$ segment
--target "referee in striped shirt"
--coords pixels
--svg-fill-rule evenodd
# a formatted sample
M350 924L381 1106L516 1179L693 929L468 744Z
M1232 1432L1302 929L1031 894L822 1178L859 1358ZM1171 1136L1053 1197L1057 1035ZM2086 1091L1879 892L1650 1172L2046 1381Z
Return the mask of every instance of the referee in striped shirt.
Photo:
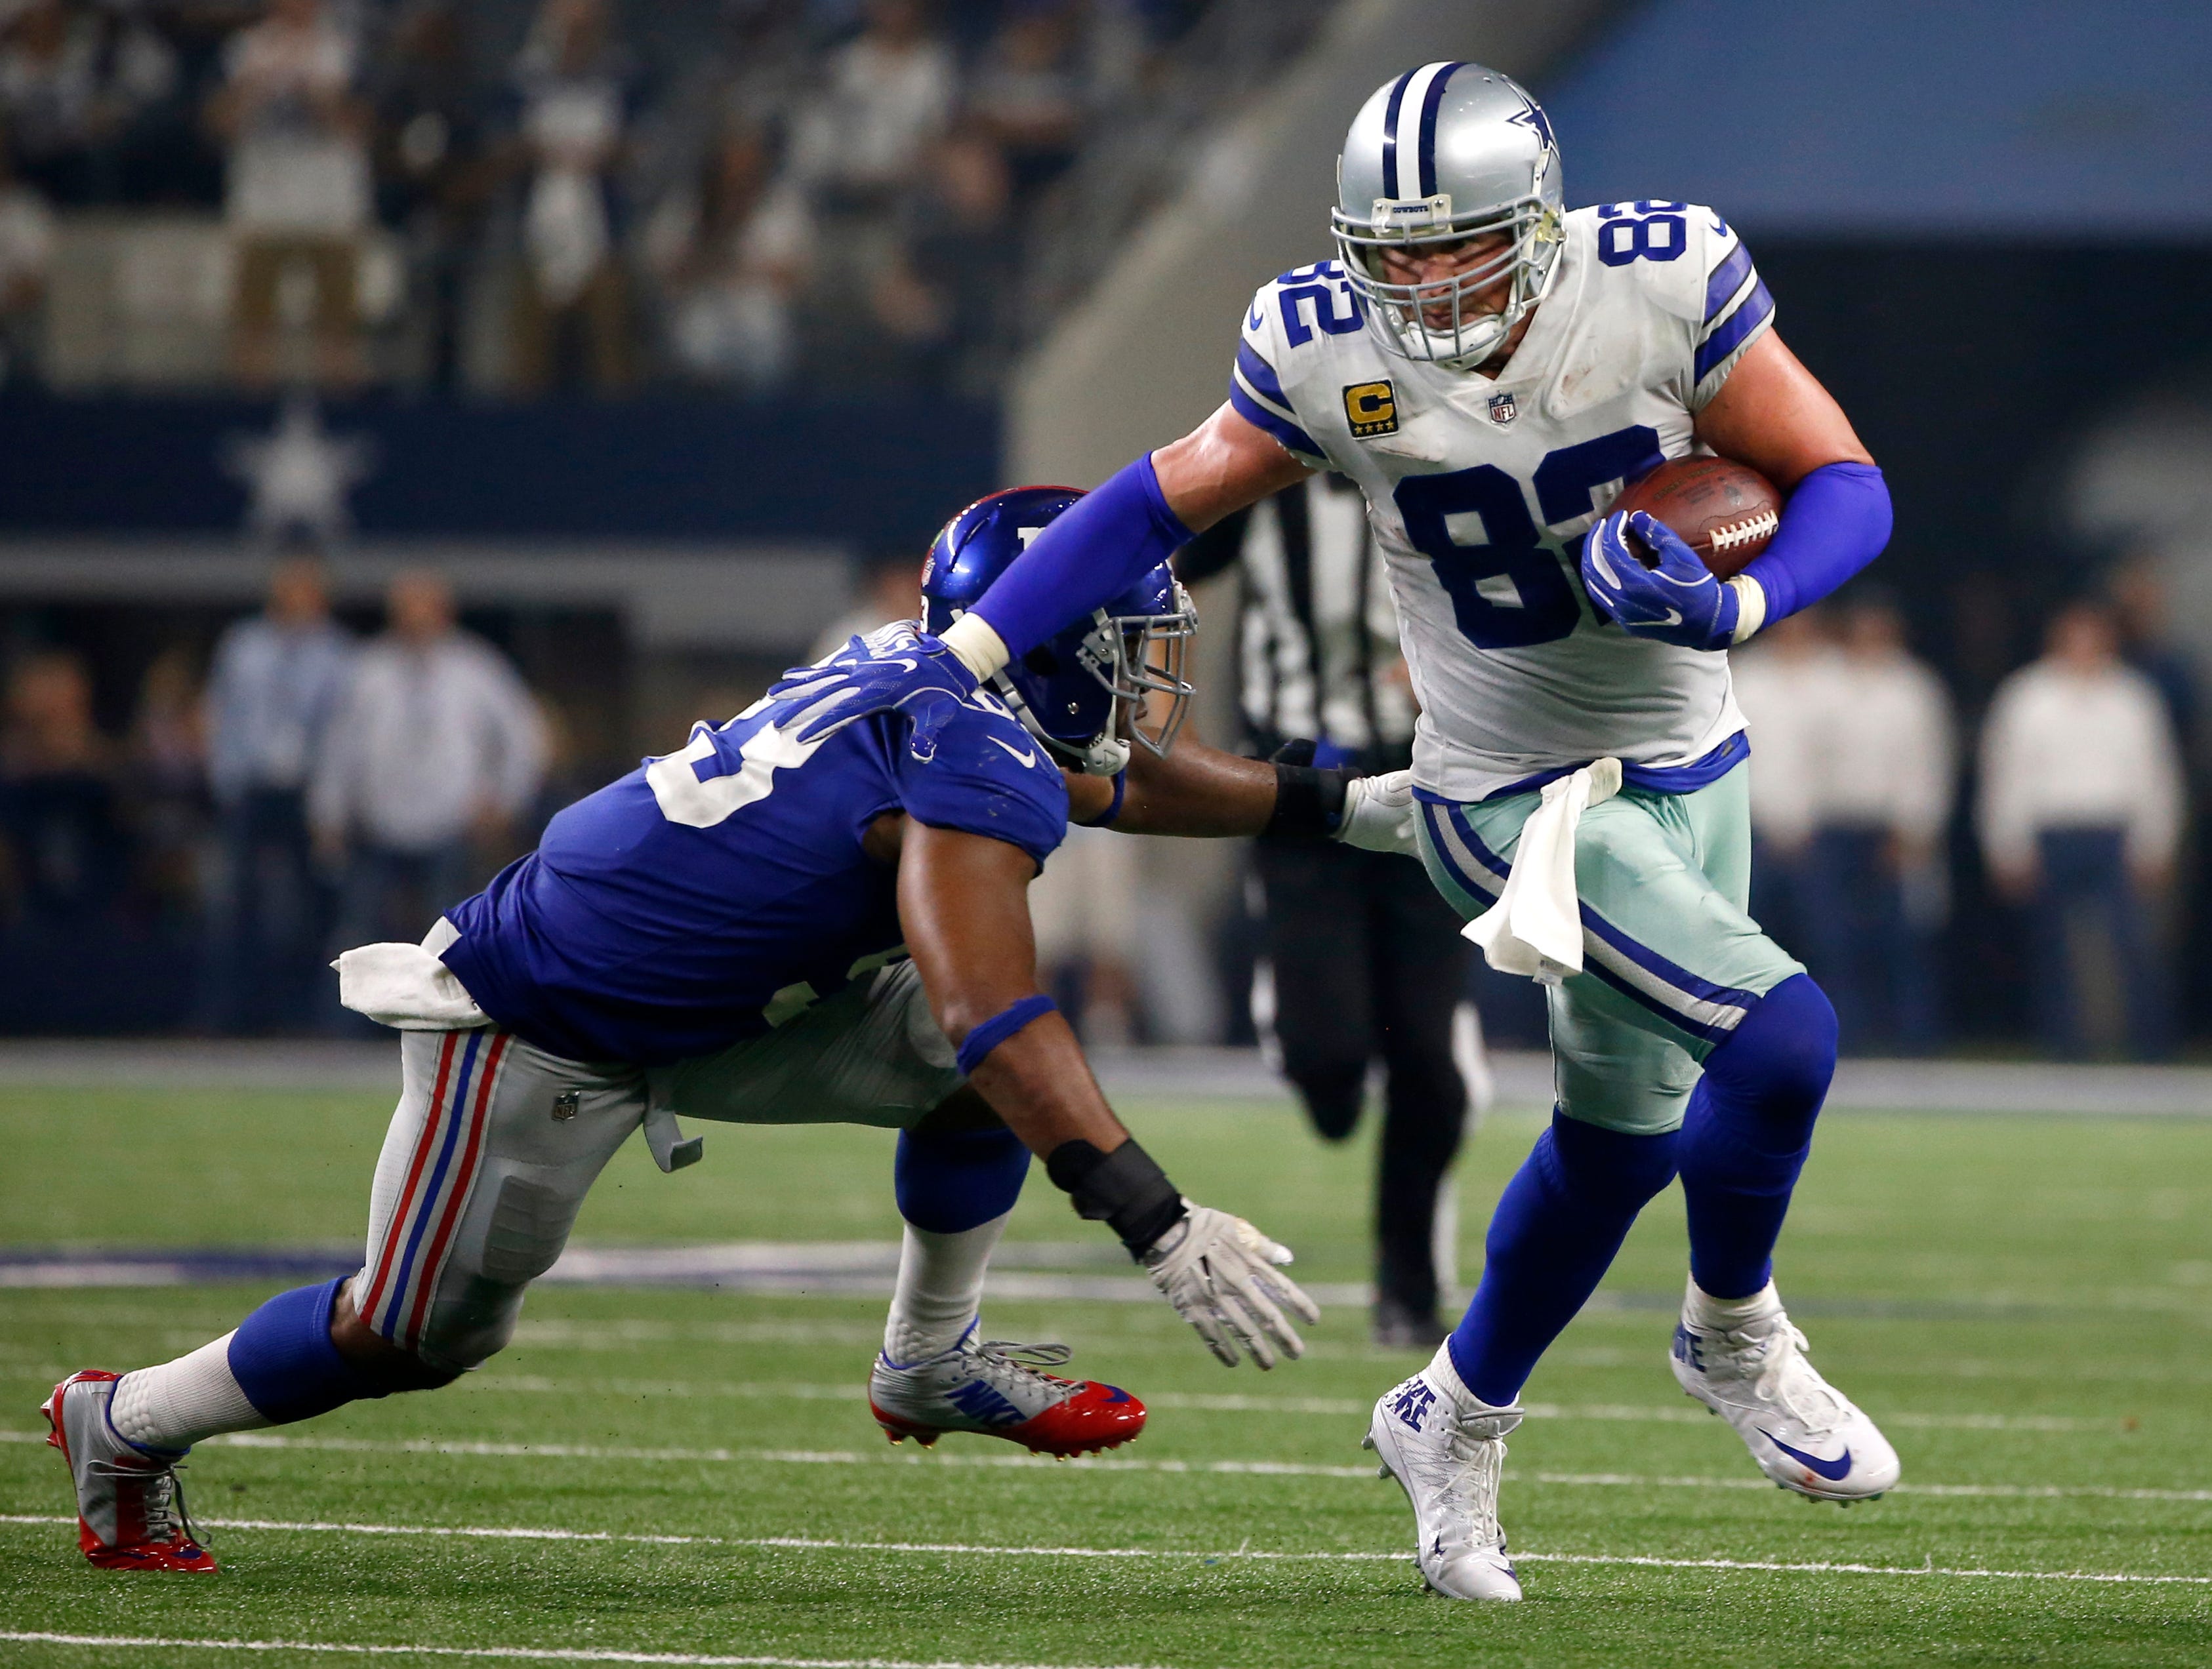
M1457 1150L1468 1095L1453 1051L1455 1019L1467 987L1468 950L1457 917L1413 860L1331 843L1261 839L1254 850L1264 910L1262 962L1255 974L1253 1014L1324 1140L1344 1141L1359 1121L1370 1061L1383 1062L1387 1083L1376 1190L1376 1343L1431 1349L1449 1331L1437 1317L1438 1278L1434 1249L1440 1193ZM1386 773L1409 765L1416 711L1399 646L1397 620L1359 489L1345 476L1324 472L1224 520L1186 545L1175 560L1180 577L1191 583L1236 568L1240 574L1240 688L1247 750L1258 756Z

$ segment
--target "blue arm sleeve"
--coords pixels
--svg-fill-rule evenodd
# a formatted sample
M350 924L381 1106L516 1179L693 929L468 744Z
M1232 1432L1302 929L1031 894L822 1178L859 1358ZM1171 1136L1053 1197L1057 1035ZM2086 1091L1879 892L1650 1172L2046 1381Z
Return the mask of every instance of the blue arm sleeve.
M1117 596L1193 537L1164 501L1149 453L1126 466L1058 517L987 591L974 610L997 632L1015 659Z
M1887 544L1893 525L1891 501L1881 471L1875 465L1841 462L1821 466L1807 476L1790 495L1770 548L1743 571L1758 582L1767 600L1768 623L1807 608L1830 594L1869 564Z

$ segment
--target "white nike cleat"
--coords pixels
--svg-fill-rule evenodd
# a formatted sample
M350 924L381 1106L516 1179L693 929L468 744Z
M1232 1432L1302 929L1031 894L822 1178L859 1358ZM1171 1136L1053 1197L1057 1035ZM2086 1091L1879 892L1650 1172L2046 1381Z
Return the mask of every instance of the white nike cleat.
M1504 1438L1523 1417L1519 1406L1492 1407L1474 1396L1461 1381L1445 1346L1440 1346L1428 1367L1379 1399L1362 1446L1376 1453L1380 1475L1396 1479L1416 1514L1417 1563L1428 1587L1447 1598L1471 1600L1516 1601L1523 1597L1498 1517L1498 1500L1506 1447Z
M1717 1303L1692 1284L1674 1338L1671 1366L1685 1393L1729 1422L1763 1470L1778 1485L1815 1499L1845 1504L1877 1498L1897 1484L1900 1472L1899 1457L1870 1418L1824 1379L1806 1357L1807 1340L1790 1321L1771 1284L1759 1296L1761 1313L1724 1327L1711 1320Z
M912 1436L928 1447L945 1431L966 1431L1006 1438L1033 1451L1065 1458L1117 1447L1139 1435L1148 1417L1143 1403L1119 1387L1086 1381L1070 1381L1038 1370L1066 1363L1072 1353L1065 1344L1023 1345L1006 1341L975 1342L973 1326L955 1347L920 1363L899 1366L878 1353L871 1377L868 1399L876 1419L893 1444Z

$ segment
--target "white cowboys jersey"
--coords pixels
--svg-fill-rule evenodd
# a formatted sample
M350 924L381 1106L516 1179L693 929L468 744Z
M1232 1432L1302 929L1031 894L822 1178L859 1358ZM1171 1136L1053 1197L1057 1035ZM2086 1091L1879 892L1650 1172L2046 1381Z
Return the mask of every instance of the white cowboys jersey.
M1700 762L1739 750L1743 720L1732 695L1726 656L1632 638L1595 614L1578 579L1579 539L1632 476L1693 449L1692 422L1749 345L1771 325L1772 301L1735 234L1709 208L1647 200L1577 209L1567 215L1557 278L1499 378L1403 359L1380 348L1336 262L1292 270L1260 289L1247 316L1230 392L1235 408L1305 462L1348 475L1364 489L1377 544L1387 560L1415 692L1421 705L1413 762L1417 785L1451 799L1470 801L1610 753L1651 787L1698 786Z

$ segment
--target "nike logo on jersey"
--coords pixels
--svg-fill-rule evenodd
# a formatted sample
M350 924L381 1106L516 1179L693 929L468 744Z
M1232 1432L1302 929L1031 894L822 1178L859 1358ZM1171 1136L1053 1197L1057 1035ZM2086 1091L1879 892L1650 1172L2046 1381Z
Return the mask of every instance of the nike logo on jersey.
M1038 763L1037 756L1032 751L1018 750L998 737L994 736L987 738L1000 747L1010 756L1025 767L1033 767Z
M1847 1446L1838 1459L1832 1460L1824 1460L1789 1445L1761 1428L1761 1435L1765 1435L1781 1452L1803 1465L1817 1475L1830 1481L1842 1481L1850 1471L1853 1458Z

